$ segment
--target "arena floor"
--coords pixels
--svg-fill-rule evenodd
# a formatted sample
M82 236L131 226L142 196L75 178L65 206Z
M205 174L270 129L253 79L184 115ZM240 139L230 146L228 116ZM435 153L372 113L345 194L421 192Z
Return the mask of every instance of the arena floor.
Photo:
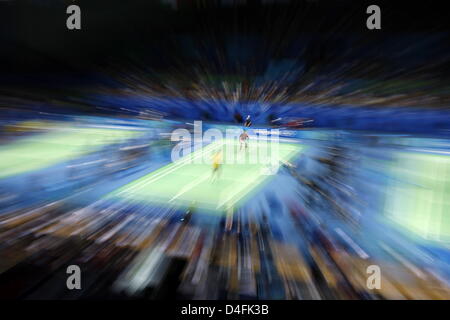
M252 140L248 149L240 149L239 141L223 140L212 143L181 158L135 181L126 185L109 195L107 197L117 197L142 202L146 201L171 204L189 205L195 202L195 206L214 211L222 211L237 205L260 187L277 171L277 165L270 165L273 160L278 164L288 161L303 149L303 145L286 143L279 143L277 148L273 148L270 143ZM212 157L218 149L222 150L223 158L220 171L217 177L213 177L212 166Z

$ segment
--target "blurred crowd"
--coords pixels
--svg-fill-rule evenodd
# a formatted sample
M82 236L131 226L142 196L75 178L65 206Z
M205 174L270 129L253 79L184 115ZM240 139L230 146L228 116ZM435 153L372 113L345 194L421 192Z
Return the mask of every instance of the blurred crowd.
M0 73L0 298L49 299L450 299L450 201L450 120L450 62L448 12L436 3L425 6L383 4L383 30L366 30L367 6L361 1L231 1L135 1L109 0L107 6L83 0L82 31L67 31L63 19L68 1L6 1L0 12L0 59L2 66ZM280 139L304 148L261 185L248 185L248 201L213 214L194 201L184 206L167 200L163 203L108 197L111 193L169 164L175 144L170 135L176 128L193 132L195 120L205 122L205 129L247 128L252 139L258 136L254 129L279 129ZM66 283L70 264L81 267L82 290L68 290Z
M386 174L380 161L395 163L395 155L402 139L352 133L340 134L325 134L320 138L301 139L308 149L279 170L273 189L279 182L284 184L283 196L269 189L255 201L256 205L228 208L221 214L210 214L193 203L188 208L172 204L138 203L125 199L104 199L103 195L145 172L150 172L169 159L172 142L167 136L171 129L190 125L162 123L149 126L139 136L101 146L68 162L64 167L26 175L17 187L12 183L17 177L2 178L0 224L0 297L32 299L260 299L450 299L449 264L445 242L423 245L381 220L383 203L372 189L386 190L385 181L374 176ZM68 265L79 265L82 271L82 290L67 290L66 284ZM375 290L368 285L368 267L374 265L381 269L381 287ZM24 127L32 137L38 134L39 125L29 123ZM142 129L141 124L134 124L134 129ZM65 173L59 179L57 170ZM404 142L402 150L406 150L408 143ZM429 248L439 248L439 253Z

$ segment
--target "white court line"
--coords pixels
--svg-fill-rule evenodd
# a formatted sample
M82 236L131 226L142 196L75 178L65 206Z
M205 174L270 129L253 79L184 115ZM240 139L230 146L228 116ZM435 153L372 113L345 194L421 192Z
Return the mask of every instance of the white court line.
M166 172L162 175L160 175L156 177L154 177L148 181L142 186L144 186L155 181L156 181L170 173L183 167L191 163L187 160L193 160L204 156L210 150L204 150L207 148L203 148L201 153L193 157L190 157L190 159L187 159L182 165L175 166L167 172ZM223 145L223 143L222 143L216 147L219 147ZM189 155L185 156L188 157L189 157Z
M211 146L208 146L198 151L201 152L193 157L192 158L192 154L187 155L181 159L175 162L174 166L168 165L162 168L159 172L155 173L153 178L149 181L153 181L153 179L162 175L164 175L164 176L178 168L183 166L187 164L186 162L193 161L191 160L196 159L208 152L210 148L207 148ZM129 192L141 187L144 183L144 185L148 184L149 180L143 179L142 181L133 186L131 186L118 193L119 194L126 193L124 192Z
M183 167L191 163L192 160L202 157L210 151L210 149L213 149L217 147L221 147L225 144L230 145L237 146L237 142L224 139L223 140L213 143L199 150L199 153L192 157L192 153L187 155L181 159L176 164L171 167L170 165L156 174L155 176L148 180L144 180L137 184L129 187L118 193L119 194L130 193L136 190L143 188L149 184L154 182ZM262 176L262 174L256 174L254 178L249 180L249 182L245 184L243 188L238 189L237 191L233 192L224 200L219 203L216 209L218 209L236 196L236 195ZM187 185L177 194L168 202L171 202L180 196L193 188L208 178L209 175L205 175L200 178L195 180ZM301 151L295 148L287 148L293 150L289 152L288 158L292 157L292 154ZM285 162L280 158L278 158L278 162ZM241 197L232 204L237 202ZM231 188L234 189L235 187Z
M180 196L193 188L205 180L211 175L208 174L206 174L188 184L182 188L180 192L176 194L173 198L168 201L171 202Z
M232 199L240 192L260 178L260 177L264 175L260 174L256 174L254 178L249 180L249 182L247 183L241 188L234 192L231 192L231 195L226 198L226 199L221 201L216 208L217 209L218 209ZM288 156L287 158L290 159L294 153L299 152L299 150L297 151L291 151ZM231 204L234 204L242 198L248 192L245 192L242 197L241 197L237 199ZM277 158L278 162L284 162L284 160L279 157ZM267 179L267 175L263 180Z
M231 195L229 196L224 200L220 201L216 208L217 210L233 198L239 193L246 189L245 188L253 183L261 177L261 174L256 174L254 178L249 180L248 182L236 191L235 192L231 192ZM235 189L235 187L236 186L232 185L233 188L231 189ZM248 193L246 191L243 195L243 196ZM237 200L236 200L233 204L237 202L240 198Z
M118 193L118 194L129 193L137 189L141 189L150 183L152 183L169 174L187 165L193 160L204 156L212 147L215 143L213 144L201 149L199 154L193 157L189 155L182 158L185 159L181 161L172 167L169 166L164 170L156 174L155 176L148 180L144 180L138 184L130 187ZM224 143L222 142L218 147L222 146Z

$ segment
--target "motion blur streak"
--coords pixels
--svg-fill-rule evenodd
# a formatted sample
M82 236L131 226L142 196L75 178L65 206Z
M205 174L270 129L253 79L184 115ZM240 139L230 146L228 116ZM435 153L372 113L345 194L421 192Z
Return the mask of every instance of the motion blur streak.
M143 121L96 118L93 125L88 117L55 121L15 122L13 131L3 130L0 229L0 291L3 297L48 298L136 297L140 298L179 297L200 299L245 298L278 299L446 299L450 297L448 278L449 267L447 253L450 230L447 204L450 160L447 154L450 145L443 139L344 131L297 130L289 143L303 146L300 153L280 167L264 186L250 185L256 190L242 200L215 211L215 194L225 191L230 182L245 183L245 177L227 177L227 162L217 184L206 179L193 186L175 201L167 201L186 186L179 183L188 172L189 163L170 174L162 174L161 181L142 183L132 191L122 193L120 187L143 178L170 162L170 153L175 143L166 138L173 129L184 124L171 121ZM63 288L66 266L78 264L84 272L83 291L73 293ZM370 264L380 266L382 278L381 289L374 291L367 288L367 268ZM155 194L167 198L154 199ZM168 194L157 193L162 188Z
M14 29L1 28L0 117L0 298L31 299L450 299L450 120L449 35L436 14L430 33L417 32L414 14L405 14L412 27L389 33L389 7L383 6L383 32L353 32L365 27L365 6L347 7L347 2L297 1L244 1L133 1L125 8L122 1L110 0L108 10L99 10L92 2L77 1L85 15L81 31L67 31L57 16L64 2L30 1L31 13L12 0L0 12L3 24L18 16ZM268 149L266 135L279 131L276 163L233 163L226 155L246 159L261 155ZM81 290L67 289L67 267L73 265L81 267ZM209 128L224 134L230 128L238 131L236 139L216 141L201 139ZM192 147L174 162L173 153L179 145ZM186 135L177 140L172 138L178 128ZM201 121L201 137L195 136L197 122Z

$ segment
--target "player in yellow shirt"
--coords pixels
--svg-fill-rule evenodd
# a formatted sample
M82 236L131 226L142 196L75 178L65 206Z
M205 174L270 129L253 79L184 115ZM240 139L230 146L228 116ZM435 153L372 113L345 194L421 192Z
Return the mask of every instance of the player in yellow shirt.
M212 172L212 179L213 181L217 180L218 177L219 179L220 174L220 170L222 162L222 151L220 150L215 153L214 154L212 160L213 171Z

